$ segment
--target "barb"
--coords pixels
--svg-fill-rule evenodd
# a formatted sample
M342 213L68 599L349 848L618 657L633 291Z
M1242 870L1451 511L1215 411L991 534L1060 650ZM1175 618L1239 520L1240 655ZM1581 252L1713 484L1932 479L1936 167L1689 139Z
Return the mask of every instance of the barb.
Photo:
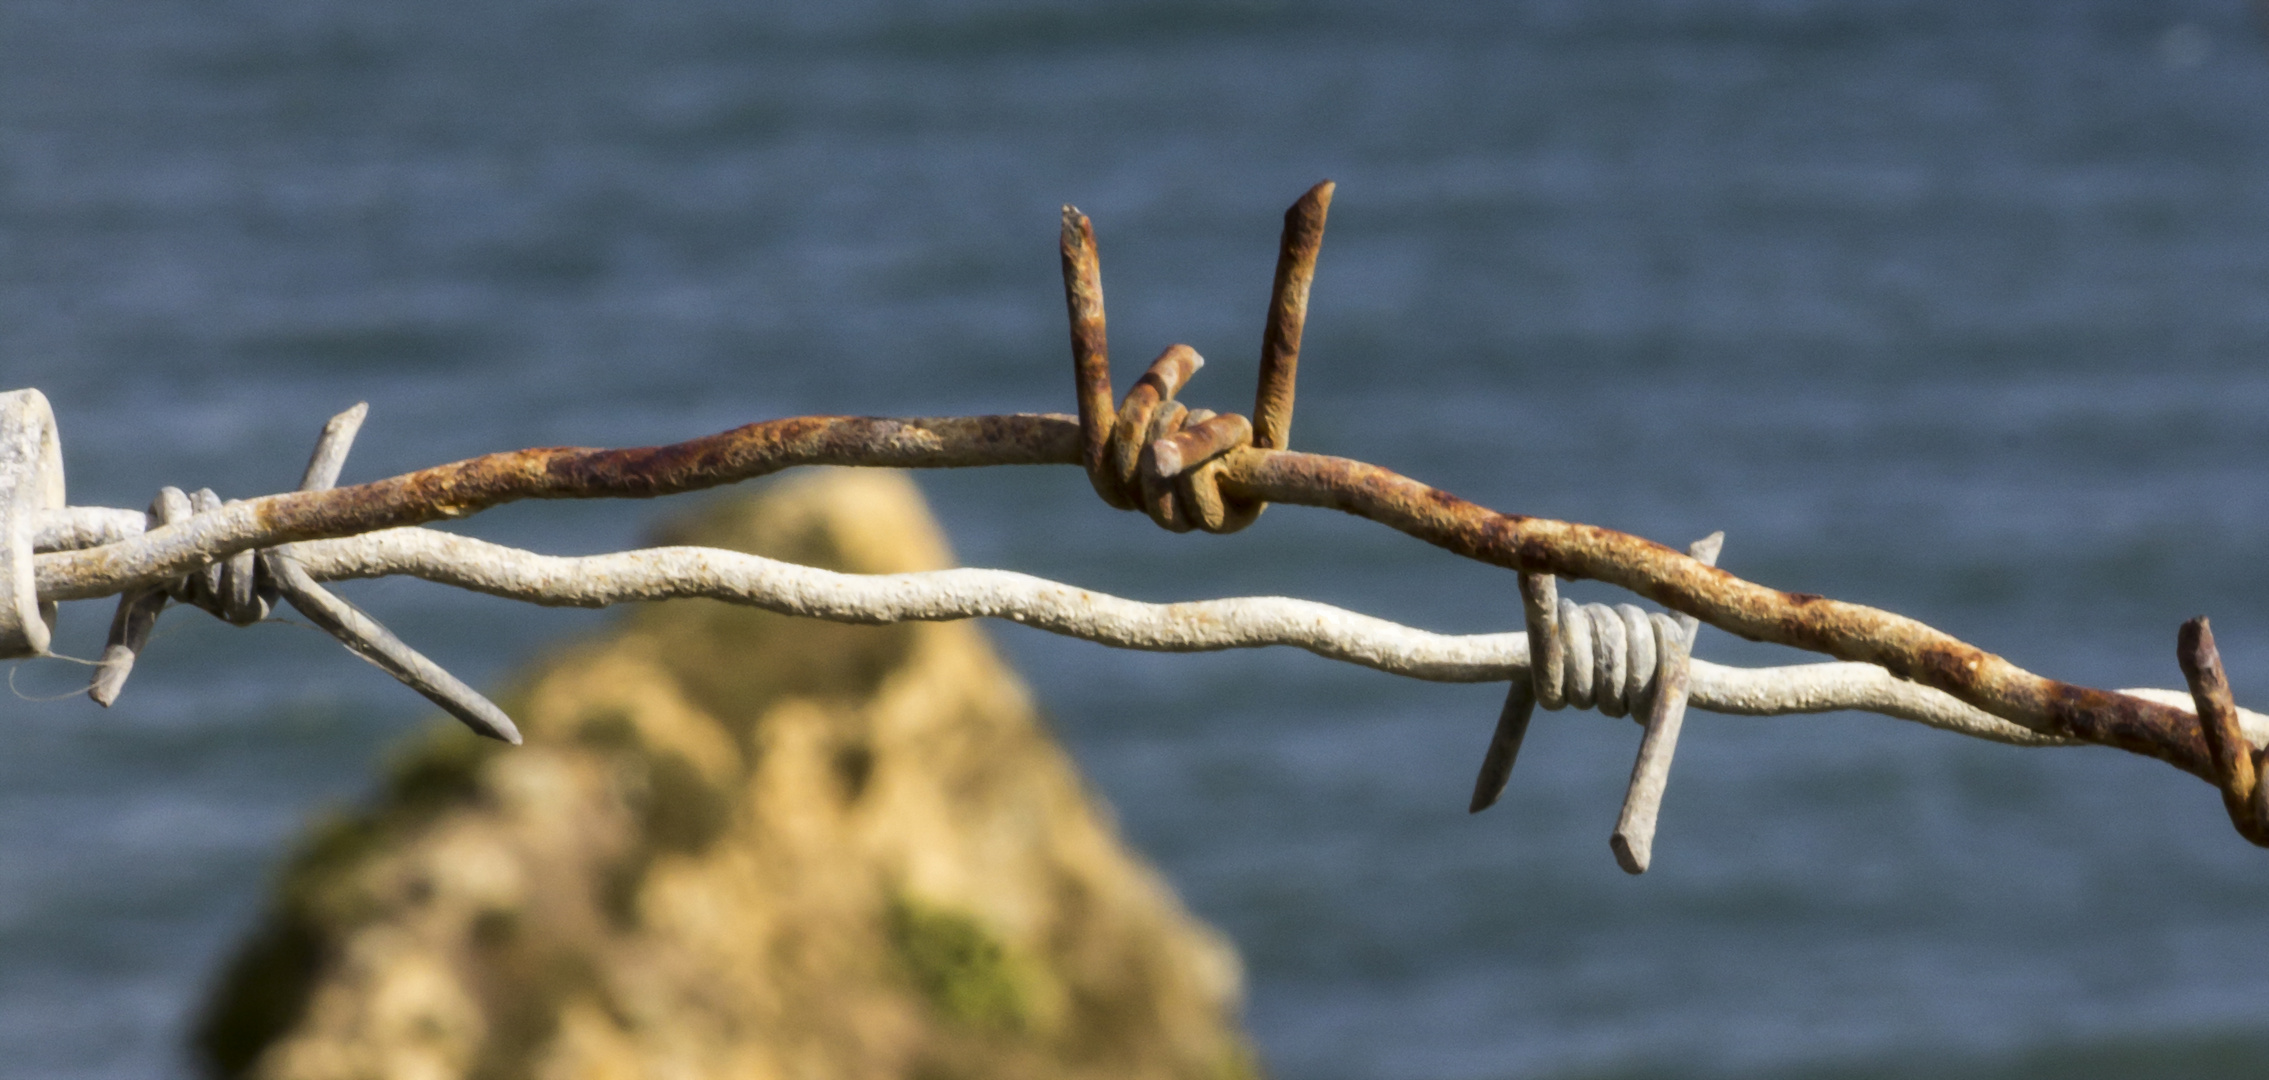
M1656 692L1611 845L1621 868L1632 875L1643 874L1650 865L1653 838L1689 695L1690 652L1699 628L1694 616L1681 614L1670 627L1656 626L1659 662ZM1714 565L1722 547L1723 533L1717 532L1691 545L1689 555L1705 565ZM1643 661L1635 657L1630 661L1634 667ZM1643 643L1644 635L1633 640Z
M0 655L41 654L55 601L121 595L117 644L141 647L154 588L237 621L255 617L264 602L258 551L458 518L519 498L648 498L731 483L806 464L903 468L1080 465L1110 506L1141 510L1166 529L1229 532L1249 525L1269 501L1319 507L1363 516L1465 557L1521 573L1527 626L1519 656L1493 662L1494 679L1531 669L1530 705L1572 702L1620 710L1641 699L1582 673L1603 657L1582 639L1607 625L1551 596L1549 576L1605 581L1726 632L1824 654L1848 664L1810 665L1769 688L1712 684L1712 668L1693 660L1690 676L1695 706L1738 713L1864 707L1990 737L2037 744L2095 743L2157 758L2236 793L2242 768L2211 746L2228 744L2219 699L2160 691L2110 692L2049 679L1914 620L1878 609L1754 584L1652 541L1589 525L1496 512L1371 464L1286 449L1307 296L1332 188L1322 183L1288 212L1253 419L1189 407L1175 399L1203 364L1193 348L1172 346L1113 410L1099 265L1091 222L1067 207L1061 239L1079 413L938 418L800 417L759 423L669 446L616 450L550 447L495 454L356 486L281 494L219 505L203 493L186 509L165 496L151 514L64 506L53 421L36 390L11 393L0 413ZM511 584L537 602L582 603L579 582L549 590ZM1119 644L1110 628L1064 614L1061 630ZM1633 623L1618 614L1623 645L1650 639L1651 615ZM2233 813L2242 833L2269 845L2261 812ZM2240 728L2252 746L2263 742L2249 720ZM410 572L445 580L452 575L429 566Z
M1254 408L1254 447L1266 449L1289 449L1296 374L1311 285L1335 183L1327 180L1315 185L1286 212L1265 335L1261 367Z
M1073 352L1079 423L1081 429L1080 462L1094 484L1097 494L1117 509L1132 509L1120 494L1121 488L1105 482L1104 463L1112 429L1114 393L1109 373L1106 322L1097 249L1091 223L1076 207L1064 206L1060 247Z
M2226 812L2237 830L2255 843L2269 847L2269 802L2263 802L2264 790L2257 783L2259 765L2253 747L2245 737L2208 620L2203 615L2185 622L2178 636L2178 659L2194 700L2196 716L2213 762L2214 779L2222 790Z
M514 723L490 701L403 643L386 628L349 603L326 592L296 566L290 555L271 551L263 557L291 604L311 621L346 644L352 651L423 695L481 735L517 745L523 740Z
M244 550L164 585L136 586L123 591L108 642L86 694L106 708L118 697L168 598L199 606L236 625L249 625L267 618L278 598L285 599L317 626L340 640L347 648L443 708L479 734L517 745L522 739L515 725L496 705L403 642L373 618L325 590L296 565L290 544L261 550ZM301 480L302 492L332 489L367 413L367 403L359 403L327 421ZM148 519L162 528L219 510L224 504L209 488L187 497L178 488L166 487L153 503ZM131 531L132 522L120 519L109 522L122 532Z

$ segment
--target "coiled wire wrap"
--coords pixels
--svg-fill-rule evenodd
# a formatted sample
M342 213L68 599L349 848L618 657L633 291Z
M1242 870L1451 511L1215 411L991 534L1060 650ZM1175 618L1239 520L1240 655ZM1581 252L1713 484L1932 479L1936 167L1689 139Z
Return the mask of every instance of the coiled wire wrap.
M267 617L279 596L276 586L261 569L257 551L246 550L162 585L163 592L175 601L200 608L238 627L256 623ZM169 486L162 489L150 507L150 518L159 526L171 525L223 507L224 503L209 487L188 495L178 488Z
M1653 702L1659 679L1659 658L1673 646L1681 630L1670 615L1646 612L1634 605L1577 604L1562 598L1557 605L1557 622L1562 640L1557 678L1532 674L1536 705L1552 711L1568 706L1597 710L1609 717L1643 717Z
M1468 812L1477 813L1495 804L1508 782L1535 707L1595 709L1609 717L1630 716L1644 724L1655 708L1662 686L1665 656L1675 656L1686 642L1679 620L1667 614L1649 613L1631 604L1578 604L1559 597L1551 575L1522 574L1521 583L1529 643L1530 669L1511 683L1500 717L1475 782Z
M1643 874L1649 865L1657 817L1688 699L1690 650L1699 624L1691 615L1650 614L1632 604L1578 604L1558 597L1556 581L1548 574L1523 572L1519 581L1530 652L1529 671L1510 685L1499 720L1476 777L1468 812L1480 812L1497 802L1507 784L1536 706L1595 708L1609 717L1641 716L1645 730L1611 846L1626 873ZM1692 544L1688 556L1706 565L1714 565L1724 539L1721 531Z
M280 595L276 585L265 572L256 551L244 551L168 582L122 592L105 649L89 685L88 696L106 708L116 700L169 600L200 608L236 626L250 625L266 619ZM201 489L192 495L170 486L163 488L151 504L147 516L150 527L165 527L224 506L223 502L211 489Z
M521 737L509 717L485 697L401 641L377 621L326 590L295 565L288 545L240 551L172 580L122 593L106 647L88 687L89 698L106 707L117 699L168 600L200 608L237 626L251 625L266 619L282 599L360 656L428 698L480 734L517 744ZM301 481L301 491L332 488L367 410L359 404L328 421ZM169 527L227 505L209 488L190 494L171 486L162 489L150 507L147 527Z

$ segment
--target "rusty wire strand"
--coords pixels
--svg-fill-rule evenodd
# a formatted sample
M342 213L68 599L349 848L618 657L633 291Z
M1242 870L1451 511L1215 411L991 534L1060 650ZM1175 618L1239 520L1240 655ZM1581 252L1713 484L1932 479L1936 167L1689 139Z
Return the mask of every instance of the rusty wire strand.
M2269 846L2269 806L2265 806L2258 778L2258 764L2253 745L2246 740L2207 617L2201 616L2185 622L2178 635L2178 659L2191 692L2197 718L2211 758L2214 775L2208 778L2221 789L2226 811L2237 831L2258 845Z
M1322 455L1247 448L1219 456L1222 490L1243 498L1315 506L1363 516L1467 558L1510 569L1606 581L1734 634L1878 666L2038 733L2109 745L2154 757L2206 779L2210 766L2195 717L2173 706L2044 678L1912 619L1862 605L1775 590L1705 566L1658 543L1600 527L1491 511L1375 465ZM38 596L55 600L94 598L175 577L247 549L459 518L503 503L531 498L655 497L746 480L805 464L913 468L1080 463L1077 419L1059 414L1017 414L959 418L802 417L763 422L670 446L620 450L545 448L494 454L355 486L258 497L99 548L39 554L35 565Z
M803 465L915 468L1080 465L1111 506L1143 509L1164 527L1234 531L1270 501L1318 507L1362 516L1461 556L1522 573L1605 581L1727 632L1880 668L1891 680L1933 690L2048 742L2095 743L2151 756L2226 788L2198 716L2167 696L2099 690L2042 676L1910 618L1874 608L1755 584L1650 540L1596 526L1497 512L1370 463L1262 445L1287 433L1300 324L1330 188L1311 190L1313 233L1290 213L1265 351L1285 385L1263 389L1267 425L1188 409L1173 400L1201 364L1193 349L1170 349L1116 409L1109 408L1108 348L1092 225L1067 207L1062 247L1080 413L908 419L816 415L763 422L668 446L628 449L541 448L494 454L351 487L274 495L233 503L95 547L36 555L34 576L40 602L111 595L196 573L248 550L460 518L509 501L532 498L653 497L732 483ZM54 527L77 537L104 532L102 519ZM2240 825L2249 838L2269 845L2269 831ZM1531 635L1536 648L1550 648L1555 635Z

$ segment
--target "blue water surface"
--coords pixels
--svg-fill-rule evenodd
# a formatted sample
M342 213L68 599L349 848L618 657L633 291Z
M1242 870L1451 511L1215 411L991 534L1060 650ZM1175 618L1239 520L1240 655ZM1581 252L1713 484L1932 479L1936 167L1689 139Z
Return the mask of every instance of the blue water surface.
M1499 509L1593 522L1677 544L1722 528L1731 571L1915 616L2050 675L2099 686L2180 685L2171 646L2181 619L2212 614L2241 700L2269 701L2269 365L2269 47L2241 1L1627 0L1618 3L941 0L761 4L696 0L12 0L0 16L0 384L42 388L60 416L74 502L139 508L162 483L246 496L289 487L323 418L360 399L373 405L349 481L517 446L649 444L800 413L936 414L1071 409L1054 228L1065 201L1096 220L1121 372L1177 340L1210 357L1187 400L1246 408L1282 207L1321 177L1339 181L1304 353L1296 446L1378 462ZM1649 875L1626 879L1606 849L1637 731L1587 714L1542 717L1500 809L1462 812L1501 690L1412 683L1283 650L1212 656L1135 655L1005 627L996 630L1130 836L1246 957L1252 1030L1281 1078L2258 1076L2269 1069L2269 858L2233 836L2211 791L2159 764L2103 750L2015 751L1871 716L1693 720ZM235 628L175 613L110 711L71 697L86 671L58 660L20 665L0 710L0 1059L9 1075L82 1079L192 1075L181 1036L207 979L256 914L266 874L308 813L365 791L375 759L427 714L418 700L303 627ZM1520 621L1512 579L1361 521L1282 506L1236 537L1172 536L1099 504L1073 469L925 475L962 557L1152 600L1280 592L1447 631L1505 631ZM488 682L605 615L535 609L404 580L351 594L471 682ZM634 545L668 503L514 505L467 524L478 535L562 554ZM1705 631L1698 652L1721 662L1783 662L1793 655ZM69 608L58 647L92 656L109 612Z

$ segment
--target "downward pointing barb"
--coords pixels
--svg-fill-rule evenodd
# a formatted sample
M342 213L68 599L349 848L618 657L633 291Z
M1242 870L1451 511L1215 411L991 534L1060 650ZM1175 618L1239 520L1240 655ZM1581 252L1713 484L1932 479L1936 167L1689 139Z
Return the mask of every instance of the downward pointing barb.
M1698 619L1682 613L1676 619L1678 633L1665 636L1658 648L1660 669L1654 701L1611 845L1620 866L1629 874L1644 874L1650 865L1652 841L1688 699L1691 648L1698 630ZM1698 541L1690 547L1690 556L1705 565L1714 566L1724 540L1722 531Z
M264 618L274 598L284 599L352 651L421 693L480 734L518 745L522 738L509 717L483 696L405 644L374 619L324 589L292 560L289 544L263 550L248 549L197 571L189 582L176 582L181 597L241 625ZM107 646L90 685L88 695L106 708L117 698L169 597L169 588L155 586L123 592ZM327 422L303 475L300 491L325 491L334 486L368 409L360 402ZM148 518L162 527L220 508L220 499L207 489L190 496L167 487L153 504Z

